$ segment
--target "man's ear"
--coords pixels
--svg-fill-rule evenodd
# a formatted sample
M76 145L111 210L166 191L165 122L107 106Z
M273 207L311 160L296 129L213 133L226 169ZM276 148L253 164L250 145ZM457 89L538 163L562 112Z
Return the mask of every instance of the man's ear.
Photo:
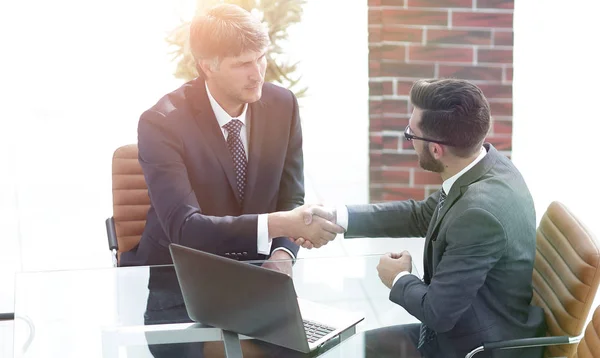
M432 155L436 160L438 160L443 156L445 148L441 145L437 143L429 142L429 148Z
M213 70L212 61L206 60L199 60L197 61L196 62L197 68L203 72L205 79L210 79L213 75L214 71Z

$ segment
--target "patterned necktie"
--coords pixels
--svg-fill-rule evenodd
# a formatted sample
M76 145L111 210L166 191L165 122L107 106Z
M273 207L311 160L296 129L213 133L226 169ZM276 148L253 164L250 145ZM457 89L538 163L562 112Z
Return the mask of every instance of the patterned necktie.
M438 204L438 216L441 211L445 200L447 196L444 190L442 189L440 193L440 196Z
M228 131L227 142L233 160L236 177L236 181L240 202L243 202L246 183L247 160L245 150L240 135L243 124L239 119L233 119L223 126Z

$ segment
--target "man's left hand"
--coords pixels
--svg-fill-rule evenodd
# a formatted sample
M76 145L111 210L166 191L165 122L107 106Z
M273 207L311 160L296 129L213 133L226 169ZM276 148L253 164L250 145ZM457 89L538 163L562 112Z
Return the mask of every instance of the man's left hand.
M395 278L400 272L405 271L412 272L412 259L408 251L404 251L401 253L388 253L382 256L378 265L377 268L380 279L384 285L391 289Z
M262 265L263 267L278 271L286 274L291 277L292 275L292 265L293 259L286 251L282 250L278 250L273 252L270 258Z

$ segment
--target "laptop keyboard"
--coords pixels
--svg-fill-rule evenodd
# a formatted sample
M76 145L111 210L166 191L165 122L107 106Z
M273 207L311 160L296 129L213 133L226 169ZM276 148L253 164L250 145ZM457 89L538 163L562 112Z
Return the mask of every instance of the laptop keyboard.
M305 320L303 320L305 330L307 339L309 343L313 343L336 329L316 322Z

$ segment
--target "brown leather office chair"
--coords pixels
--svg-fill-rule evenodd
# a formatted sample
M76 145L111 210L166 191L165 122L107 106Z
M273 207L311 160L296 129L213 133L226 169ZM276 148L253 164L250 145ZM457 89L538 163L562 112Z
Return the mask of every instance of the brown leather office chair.
M577 348L576 358L600 358L600 305L595 310L592 319L589 323L585 331L584 336L582 340L579 344Z
M138 161L138 149L136 144L130 144L118 148L113 154L112 169L113 217L106 219L106 225L109 244L109 248L113 254L113 263L117 267L120 254L130 250L139 243L145 225L147 213L150 206L148 191L141 167Z
M548 328L547 337L522 339L489 343L477 348L467 355L468 358L481 351L497 349L506 349L539 345L548 346L545 350L545 357L574 357L577 347L574 343L578 343L581 339L586 320L597 292L600 280L600 249L598 243L592 234L564 205L558 202L552 202L546 211L537 230L536 249L536 257L533 275L533 303L544 309Z

